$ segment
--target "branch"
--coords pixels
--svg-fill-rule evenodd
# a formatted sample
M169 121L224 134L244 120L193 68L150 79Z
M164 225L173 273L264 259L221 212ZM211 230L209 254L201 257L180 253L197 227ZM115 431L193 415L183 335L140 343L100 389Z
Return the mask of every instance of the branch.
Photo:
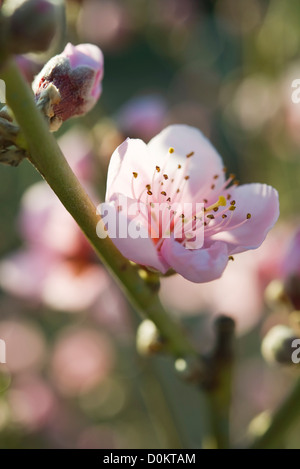
M30 160L56 194L62 203L78 224L94 248L99 257L119 284L137 311L153 321L166 341L168 351L178 358L197 354L178 324L172 320L163 308L156 292L141 279L135 267L121 255L109 238L101 239L97 236L96 227L98 223L102 224L93 204L69 166L52 134L48 130L45 120L36 107L31 89L24 81L16 65L13 60L8 60L4 65L1 71L1 77L6 83L7 100L23 133L25 139L27 143ZM104 230L103 224L100 229Z

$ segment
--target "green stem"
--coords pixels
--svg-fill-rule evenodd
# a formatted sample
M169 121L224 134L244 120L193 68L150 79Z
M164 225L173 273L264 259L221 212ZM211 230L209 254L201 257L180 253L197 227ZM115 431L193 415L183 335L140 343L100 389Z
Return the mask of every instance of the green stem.
M210 448L225 449L230 447L230 432L229 423L232 387L232 377L234 364L235 336L234 337L235 326L234 322L231 318L224 316L219 316L215 322L216 338L215 346L212 354L208 357L207 366L206 382L203 383L206 394L208 404L207 408L211 425L205 447Z
M273 416L270 424L266 431L254 441L250 448L253 449L263 449L276 448L276 444L283 439L285 434L300 417L300 378L298 378L294 387Z
M156 293L140 278L135 267L130 264L119 252L109 238L100 239L96 232L96 225L99 231L104 231L104 227L94 205L82 187L68 164L54 138L48 129L45 120L37 109L30 88L24 81L16 65L12 59L5 63L1 71L1 77L6 83L7 100L21 128L28 146L31 161L44 178L66 208L76 221L92 245L102 261L121 286L131 302L136 309L154 322L162 335L166 340L169 351L176 356L196 355L196 351L183 333L182 329L172 320L163 308Z

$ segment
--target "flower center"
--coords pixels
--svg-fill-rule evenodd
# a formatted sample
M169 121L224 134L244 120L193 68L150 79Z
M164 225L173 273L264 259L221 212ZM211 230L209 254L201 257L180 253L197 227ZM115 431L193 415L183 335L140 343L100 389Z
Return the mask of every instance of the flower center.
M159 251L166 237L172 236L179 242L189 249L201 248L205 239L210 238L221 231L228 231L238 227L249 221L251 217L250 213L245 214L245 219L236 223L232 223L233 214L236 209L236 201L231 199L228 187L232 184L238 184L235 180L235 176L231 174L221 187L217 187L216 182L220 175L214 175L213 180L206 183L193 197L193 202L186 202L184 196L186 187L190 178L189 171L190 161L195 151L187 153L185 163L176 165L167 158L164 167L156 165L154 169L151 181L145 185L140 194L136 194L135 187L135 181L139 175L135 170L132 174L132 194L139 204L146 206L147 213L140 211L148 225L149 233ZM174 147L169 147L168 154L171 159L175 152ZM204 193L208 195L207 199L200 199ZM208 205L208 201L216 201Z

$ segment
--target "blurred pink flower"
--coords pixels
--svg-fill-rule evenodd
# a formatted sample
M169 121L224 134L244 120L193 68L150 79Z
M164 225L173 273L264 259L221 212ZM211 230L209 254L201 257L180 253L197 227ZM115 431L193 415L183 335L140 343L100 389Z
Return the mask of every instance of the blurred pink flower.
M23 195L19 220L20 230L25 242L23 247L9 255L0 262L0 285L9 292L34 304L44 304L52 309L68 312L78 312L89 311L100 323L103 319L106 325L123 332L127 327L125 302L96 257L92 249L77 225L45 182L39 182L28 188ZM78 128L74 128L62 137L59 142L70 163L73 170L83 183L87 191L95 197L88 183L93 170L90 159L91 151L86 135Z
M40 370L44 363L46 356L46 346L45 339L41 330L35 325L29 322L22 321L5 320L0 322L0 337L6 342L6 355L7 367L10 372L15 374L24 372Z
M163 273L173 269L187 279L197 283L208 282L221 276L231 255L259 247L278 218L279 208L277 191L270 186L259 184L249 184L239 187L229 185L235 179L232 175L225 181L222 159L214 148L198 129L183 125L174 125L168 127L150 141L147 146L142 140L128 139L116 149L112 157L109 167L107 183L106 202L101 208L102 215L106 212L107 230L116 246L124 256L139 264L153 268ZM128 237L118 237L119 224L126 224ZM152 210L154 204L164 204L166 210L158 214ZM128 236L133 227L139 234L135 237ZM126 212L121 210L124 200L129 208ZM204 212L199 214L199 203L204 203ZM132 207L137 207L137 213L129 215ZM204 245L202 236L197 236L204 231ZM113 232L117 223L117 231Z
M39 63L30 58L26 55L17 55L16 57L15 55L15 60L22 74L27 81L28 83L32 83L33 80L35 76L40 70L42 66L43 65Z
M45 92L50 84L53 84L59 92L61 100L53 106L54 117L63 121L71 117L81 115L87 113L96 103L101 94L102 88L101 82L103 78L104 62L102 51L97 46L90 44L82 44L74 46L69 42L62 53L50 59L33 81L32 86L33 91L37 100L40 98L41 94Z
M132 137L137 137L147 141L161 131L164 126L167 112L167 105L162 96L154 94L152 95L146 95L132 98L122 106L118 112L116 119L119 126L123 133Z
M88 41L99 44L103 50L118 50L126 46L132 35L133 24L126 6L123 2L112 0L85 0L83 3L78 22L78 30L81 37Z
M53 381L61 393L68 396L80 395L89 391L107 377L112 368L114 361L114 353L110 342L106 336L95 331L83 327L77 328L71 328L64 330L54 346L51 363Z
M28 431L36 431L44 427L51 418L55 405L55 398L53 392L46 382L39 377L34 375L25 375L16 380L8 392L8 401L10 408L12 424L19 426Z

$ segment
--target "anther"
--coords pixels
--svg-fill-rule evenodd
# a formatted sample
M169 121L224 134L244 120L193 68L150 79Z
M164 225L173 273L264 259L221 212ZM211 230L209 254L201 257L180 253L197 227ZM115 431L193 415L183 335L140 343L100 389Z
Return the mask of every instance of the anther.
M250 219L251 218L251 214L249 212L246 217L246 219Z
M229 208L230 211L234 211L236 208L237 207L233 205L232 204Z
M166 196L167 195L165 191L163 191L162 190L161 195Z
M178 169L181 169L182 166L180 165L182 164L178 164Z
M168 179L168 175L167 174L163 174L164 179L167 180Z
M214 177L214 179L218 179L219 177L219 175L217 173Z
M233 199L230 203L231 205L235 205L236 203L235 199L234 201Z
M173 147L170 147L168 151L169 151L170 154L174 153L174 151L175 151Z
M228 259L229 260L234 261L234 257L233 256L229 256Z
M148 190L147 193L148 195L152 195L152 191L150 190Z
M160 167L158 166L156 166L156 170L159 174L160 170Z
M187 180L191 177L187 175L187 176L184 177L185 180Z
M134 178L137 178L138 177L138 173L136 172L131 173L133 174Z
M215 184L212 184L211 187L212 191L215 187Z
M194 155L194 151L191 152L186 155L187 158L189 158Z
M228 215L224 214L222 216L223 219L227 218L227 216Z
M214 215L210 214L206 216L208 217L206 218L213 219L215 218Z

